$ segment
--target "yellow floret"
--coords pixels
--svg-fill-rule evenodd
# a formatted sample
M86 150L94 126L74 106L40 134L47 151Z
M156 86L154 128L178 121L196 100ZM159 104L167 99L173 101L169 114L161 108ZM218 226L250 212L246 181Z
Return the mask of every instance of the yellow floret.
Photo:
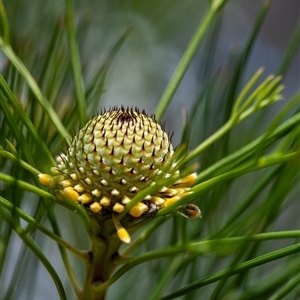
M39 174L38 177L41 184L48 186L52 188L56 187L55 186L55 183L53 179L53 176L52 176L48 174Z
M129 214L134 217L137 218L139 217L148 210L148 206L145 204L141 202L140 202L129 211Z
M131 242L131 238L129 234L128 233L125 228L121 227L123 228L121 228L117 230L117 234L120 240L125 243L128 244Z
M87 193L84 194L79 197L78 196L78 201L79 201L84 204L86 204L92 201L93 200L93 196L91 194Z
M116 213L120 213L124 211L124 206L123 205L119 203L115 203L115 205L113 207L113 211L118 212Z
M74 189L73 187L68 187L63 189L63 195L70 200L74 201L78 201L79 195Z
M102 206L97 202L94 202L94 203L90 205L91 212L92 211L95 213L97 213L101 211L102 210Z

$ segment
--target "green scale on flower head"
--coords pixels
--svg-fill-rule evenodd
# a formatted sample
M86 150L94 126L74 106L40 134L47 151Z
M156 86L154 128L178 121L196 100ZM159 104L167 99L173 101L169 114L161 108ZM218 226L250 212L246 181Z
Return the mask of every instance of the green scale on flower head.
M74 137L68 150L57 157L57 166L51 169L53 175L43 174L39 175L40 182L55 189L58 198L65 198L81 203L94 214L113 215L123 212L125 207L138 192L153 184L158 177L162 179L167 178L172 174L179 174L174 159L174 150L169 136L155 120L154 116L150 117L136 109L135 110L121 107L105 111L88 122ZM186 177L177 181L170 186L162 188L153 195L148 195L128 212L132 217L137 218L154 210L156 211L173 203L187 194L190 186L195 180L195 174L191 174ZM118 220L114 217L116 228L120 227ZM168 169L164 167L168 164Z

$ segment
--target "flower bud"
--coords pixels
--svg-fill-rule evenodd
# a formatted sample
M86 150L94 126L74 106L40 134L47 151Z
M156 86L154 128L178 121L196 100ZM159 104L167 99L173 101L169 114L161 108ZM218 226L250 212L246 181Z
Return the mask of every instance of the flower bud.
M145 112L121 107L105 111L89 121L74 137L68 150L57 157L57 166L50 169L53 175L43 174L38 175L40 182L53 188L68 199L80 203L93 213L102 215L123 213L125 207L138 192L155 183L156 179L163 180L174 174L179 175L174 158L174 150L169 136L157 122L154 117L147 116ZM138 218L148 213L155 207L156 211L175 202L186 195L191 185L195 180L195 174L191 174L179 180L170 186L163 187L152 195L148 195L145 199L130 209L129 213L133 218Z

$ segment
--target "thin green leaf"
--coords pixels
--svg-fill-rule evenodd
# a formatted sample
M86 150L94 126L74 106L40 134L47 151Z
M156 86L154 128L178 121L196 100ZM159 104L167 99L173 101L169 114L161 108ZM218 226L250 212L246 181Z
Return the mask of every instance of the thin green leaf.
M276 292L273 296L268 299L270 300L279 300L284 299L284 297L288 295L290 293L296 288L299 287L300 283L300 275L296 276L294 277L296 278L291 279L280 291Z
M63 201L59 200L51 194L41 189L26 182L21 180L17 180L13 177L0 172L0 180L8 184L16 184L19 188L33 193L38 195L43 198L48 199L61 205L69 209L79 215L81 218L89 236L93 236L92 232L93 232L91 227L90 220L85 209L85 208L78 204L70 201Z
M225 269L217 273L194 282L177 291L174 292L164 297L160 298L160 300L164 300L173 299L186 294L205 285L215 282L223 278L229 277L234 275L246 269L250 269L269 262L300 252L300 244L294 244L296 245L286 247L269 253L253 259L242 263L236 266L231 268Z
M297 25L291 38L289 44L286 49L280 64L279 65L277 73L279 75L284 75L287 71L291 63L294 56L295 56L296 52L299 48L300 40L300 24L298 21L298 25Z
M60 279L54 268L50 262L46 257L42 251L33 240L26 235L23 234L23 232L22 228L10 220L10 219L9 215L3 212L2 211L2 216L5 220L14 230L19 236L26 245L35 255L44 266L53 280L56 287L61 300L67 300L66 294Z
M40 231L65 248L81 259L85 261L87 261L88 260L85 252L79 250L72 246L60 237L50 231L45 227L41 224L39 223L33 218L20 209L16 207L14 207L14 205L4 198L0 196L0 200L2 207L12 211L16 214L21 218L32 225Z
M163 95L162 96L155 113L156 118L159 122L161 120L163 115L174 95L193 58L196 53L203 38L206 32L213 21L216 15L225 3L226 1L214 1L205 14L194 34L183 55Z
M54 160L47 146L43 140L39 135L36 130L34 126L29 118L26 114L23 108L17 100L10 89L2 76L0 74L0 86L8 100L8 101L12 107L13 107L14 111L22 121L27 129L29 133L35 141L36 142L36 146L42 151L44 155L47 160L47 164L54 164ZM1 100L1 105L4 105L3 101L6 101L1 97L0 102Z
M300 230L293 230L295 231L278 232L259 234L247 237L228 238L224 239L206 241L184 245L179 245L176 247L172 246L164 249L158 250L143 254L138 257L134 258L124 266L117 271L108 281L94 288L95 292L98 292L106 288L117 280L128 271L139 264L152 260L160 258L174 255L185 252L195 252L199 255L210 253L218 253L221 255L231 254L233 246L239 247L239 243L268 240L272 239L291 238L300 238ZM255 266L263 263L289 255L298 251L300 251L300 244L288 247L263 256L254 260L254 262L247 262L240 267L237 267L236 273L244 268L252 264ZM224 274L228 274L228 270L226 270Z
M77 106L77 110L79 117L80 126L83 127L85 124L87 119L86 112L86 103L84 89L84 85L82 75L81 64L76 35L75 31L74 12L73 4L73 0L65 0L66 10L66 19L67 29L69 48L70 50L72 67L75 86Z
M36 82L21 60L17 56L9 45L4 44L2 38L0 38L0 46L5 54L25 80L38 101L51 120L53 124L57 129L63 138L68 138L71 137L60 120L58 116L49 102L43 95L40 90Z

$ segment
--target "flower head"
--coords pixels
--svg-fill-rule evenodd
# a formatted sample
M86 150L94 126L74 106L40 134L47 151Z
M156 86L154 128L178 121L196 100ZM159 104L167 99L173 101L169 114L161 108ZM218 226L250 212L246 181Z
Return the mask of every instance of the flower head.
M170 137L156 121L154 116L149 117L145 112L121 107L105 111L89 121L73 138L67 152L60 154L57 158L57 166L51 169L52 175L44 174L39 175L40 182L55 189L59 199L64 197L82 204L92 213L101 215L118 214L124 211L125 207L138 192L155 183L158 178L161 180L167 178L172 174L179 174L174 159L174 152ZM138 218L146 214L160 209L178 200L187 193L195 178L195 174L191 174L186 177L175 182L170 186L165 186L152 195L148 195L130 210L129 214L134 218Z

